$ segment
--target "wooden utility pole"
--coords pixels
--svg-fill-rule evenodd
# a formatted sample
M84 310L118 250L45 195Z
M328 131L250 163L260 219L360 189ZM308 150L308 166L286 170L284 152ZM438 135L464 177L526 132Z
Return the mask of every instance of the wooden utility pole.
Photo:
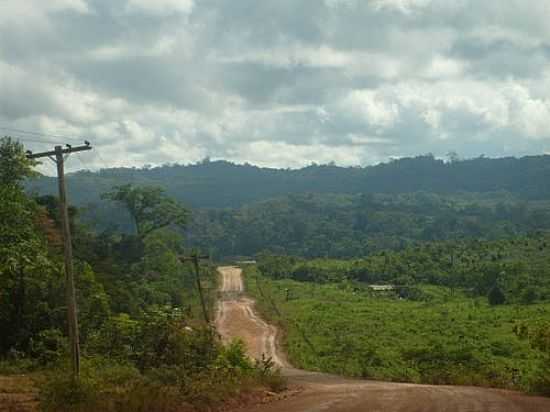
M33 159L47 157L56 163L57 167L59 194L59 205L64 245L64 254L66 282L66 297L69 335L71 350L71 361L73 377L78 378L80 371L80 352L77 310L72 257L72 248L70 226L68 215L68 206L65 183L64 168L65 157L74 152L92 150L88 141L82 146L73 147L67 144L65 148L56 145L53 151L38 153L27 152L27 157Z
M207 255L199 255L195 253L190 256L183 256L179 257L181 262L186 262L190 261L194 264L196 282L202 308L202 310L205 322L208 324L210 323L208 313L206 306L205 301L203 294L200 276L199 264L200 260L205 259L211 258Z

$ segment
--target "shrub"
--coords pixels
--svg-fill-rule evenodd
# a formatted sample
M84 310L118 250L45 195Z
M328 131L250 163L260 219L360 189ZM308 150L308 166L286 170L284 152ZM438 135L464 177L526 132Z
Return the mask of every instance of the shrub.
M143 411L152 410L162 412L174 411L177 405L181 403L181 397L176 389L172 386L162 386L156 382L145 378L134 366L114 363L108 359L96 358L94 359L85 359L82 365L81 374L78 380L74 380L69 370L64 368L48 373L40 383L40 395L41 408L46 412L52 411L61 412L89 412L101 410L106 412Z
M30 350L31 356L35 358L40 365L43 366L59 363L66 353L67 355L68 345L67 340L59 329L47 329L39 333L36 338L32 338L30 344Z
M286 379L282 376L280 368L276 368L273 361L271 357L266 357L262 353L262 357L260 360L256 360L254 365L257 377L260 383L268 387L271 391L278 392L285 390L287 387L287 383Z
M33 371L38 367L36 360L28 357L25 357L23 353L13 350L8 355L5 359L0 359L0 374L7 375L24 373Z
M506 296L505 296L503 291L496 285L491 288L491 289L488 294L488 300L490 305L501 305L505 303L506 301Z
M543 365L537 372L536 378L534 380L532 387L532 391L546 396L550 396L550 356L543 361Z
M192 329L170 321L165 324L166 328L155 329L159 333L154 340L151 335L135 353L143 353L144 362L116 361L109 357L84 358L80 379L76 381L72 379L69 368L59 369L49 374L40 384L40 397L44 411L71 411L84 412L101 410L105 412L116 411L157 411L162 412L181 411L182 405L202 407L210 407L242 391L264 386L273 391L281 391L287 384L269 358L253 364L247 357L243 343L237 340L226 347L220 346L210 328Z
M135 343L137 339L139 331L139 322L130 318L131 317L124 313L112 317L98 330L90 334L86 347L88 354L107 356L119 360L125 360L129 359L133 356Z

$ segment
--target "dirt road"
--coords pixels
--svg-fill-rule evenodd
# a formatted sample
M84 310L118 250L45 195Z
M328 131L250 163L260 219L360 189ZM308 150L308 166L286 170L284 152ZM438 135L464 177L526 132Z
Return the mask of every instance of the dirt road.
M290 385L304 389L298 395L268 404L245 409L249 412L314 412L319 411L342 412L475 412L550 412L550 398L533 397L510 391L468 387L422 385L356 380L298 370L291 367L277 346L277 330L259 317L254 310L254 301L243 295L243 284L241 270L236 267L219 267L223 280L216 322L219 333L225 341L238 337L245 341L250 357L259 358L262 353L272 357L276 363L283 368L283 373L288 376Z

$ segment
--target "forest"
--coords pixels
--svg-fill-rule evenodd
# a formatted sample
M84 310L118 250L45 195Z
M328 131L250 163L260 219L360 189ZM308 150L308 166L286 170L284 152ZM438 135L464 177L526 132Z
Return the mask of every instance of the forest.
M82 170L70 175L68 182L75 205L81 206L99 201L101 193L113 186L131 183L139 185L155 185L163 187L169 195L191 207L224 208L236 208L252 202L259 201L294 193L390 193L427 192L445 194L466 192L483 193L502 190L509 192L521 199L530 200L550 199L550 189L547 184L550 177L550 155L492 159L482 156L472 159L459 160L455 155L444 161L429 154L410 158L402 158L372 166L358 167L340 167L333 164L319 165L315 164L299 169L283 169L263 168L248 164L236 164L222 160L213 161L206 159L199 163L186 165L171 164L155 167L149 165L142 168L106 168L96 172ZM29 190L45 194L55 194L55 179L44 176L28 183Z
M437 240L468 239L490 239L511 238L529 233L550 229L550 200L530 201L520 200L506 192L494 192L483 194L468 194L444 195L422 192L397 194L295 194L247 205L237 209L201 209L197 210L186 234L188 241L198 247L207 248L216 256L254 255L266 251L278 254L308 257L327 257L350 258L369 255L385 250L401 250L415 243Z
M223 161L205 161L192 165L168 165L157 167L103 169L97 172L82 171L67 175L72 203L80 208L79 221L95 232L133 233L135 229L128 211L117 202L106 201L101 195L114 187L128 184L163 188L167 194L193 211L189 224L180 231L189 245L210 251L217 258L232 256L250 256L266 250L298 256L355 257L386 249L402 249L413 242L462 238L492 239L529 233L534 230L547 230L550 226L550 193L546 182L550 180L550 156L492 159L483 157L466 160L451 159L444 161L428 155L396 160L383 164L361 168L344 168L333 165L314 165L296 170L259 168L251 165L238 165ZM26 192L42 196L56 194L55 179L42 176L26 181Z

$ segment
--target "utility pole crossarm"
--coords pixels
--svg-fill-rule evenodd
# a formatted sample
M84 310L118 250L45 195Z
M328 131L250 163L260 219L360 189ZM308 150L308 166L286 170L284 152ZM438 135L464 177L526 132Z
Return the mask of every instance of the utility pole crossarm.
M28 151L26 157L29 159L34 159L44 157L54 156L58 154L69 154L75 152L90 150L93 149L88 142L87 144L80 146L73 147L68 144L66 148L62 148L62 146L56 146L55 150L45 152L35 153Z

